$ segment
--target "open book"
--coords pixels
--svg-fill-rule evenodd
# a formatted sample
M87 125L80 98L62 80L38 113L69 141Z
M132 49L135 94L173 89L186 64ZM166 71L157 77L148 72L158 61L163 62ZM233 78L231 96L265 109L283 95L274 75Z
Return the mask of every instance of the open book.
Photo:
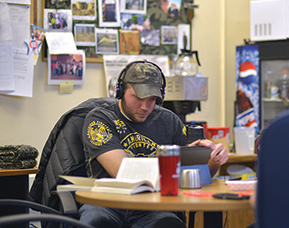
M90 190L93 192L107 193L126 194L135 194L143 192L154 192L160 190L159 179L159 173L158 158L124 158L119 169L118 173L116 178L105 178L97 179L81 177L65 176L60 176L63 178L73 183L74 185L67 186L63 185L57 187L57 191L73 191L73 186L75 190Z

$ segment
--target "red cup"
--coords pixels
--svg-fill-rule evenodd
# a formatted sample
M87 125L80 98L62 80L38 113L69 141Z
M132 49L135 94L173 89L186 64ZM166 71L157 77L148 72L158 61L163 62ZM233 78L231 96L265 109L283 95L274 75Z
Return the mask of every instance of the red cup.
M162 196L177 196L178 194L179 185L180 163L180 146L174 145L163 145L158 148L158 156L160 176L160 186L161 190L160 191Z

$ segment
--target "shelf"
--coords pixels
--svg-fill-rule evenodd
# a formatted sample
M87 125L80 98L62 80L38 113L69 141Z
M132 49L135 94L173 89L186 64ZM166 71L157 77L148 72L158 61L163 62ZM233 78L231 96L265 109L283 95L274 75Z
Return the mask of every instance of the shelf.
M277 98L272 99L270 98L263 98L263 101L266 102L282 102L281 99Z
M277 102L284 103L284 105L288 105L289 103L289 99L288 98L284 101L279 98L269 99L271 98L263 98L262 100L265 102Z

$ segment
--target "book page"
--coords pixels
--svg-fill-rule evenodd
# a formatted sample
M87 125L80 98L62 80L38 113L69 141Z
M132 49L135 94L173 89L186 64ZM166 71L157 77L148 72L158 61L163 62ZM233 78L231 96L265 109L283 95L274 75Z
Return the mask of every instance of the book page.
M57 185L57 191L60 192L66 192L70 191L71 192L80 190L81 191L92 191L90 190L94 187L90 186L78 185L72 184L68 184L70 185Z
M152 181L142 180L133 180L121 179L121 180L113 178L100 178L102 179L97 179L95 182L95 186L102 186L111 187L124 188L128 188L132 189L137 187L143 185L153 186L151 182Z
M98 186L92 187L91 191L94 192L101 193L105 193L122 194L135 194L145 192L154 192L154 189L152 187L144 185L140 186L137 186L139 187L132 189L128 188L110 187L102 186Z
M94 178L85 177L73 176L60 175L58 176L76 185L83 186L94 186L94 183L96 179Z
M121 179L138 180L147 180L151 181L154 186L156 186L158 182L159 178L159 173L158 158L124 158L118 172L116 179L121 180Z

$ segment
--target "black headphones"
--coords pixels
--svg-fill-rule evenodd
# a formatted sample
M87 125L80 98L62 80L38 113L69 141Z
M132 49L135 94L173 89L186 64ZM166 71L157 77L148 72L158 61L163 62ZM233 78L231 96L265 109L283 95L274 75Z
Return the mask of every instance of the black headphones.
M133 64L138 63L149 63L155 66L160 71L162 78L162 85L160 91L161 91L162 101L159 101L159 99L157 99L157 104L161 104L164 99L165 95L166 80L164 75L162 71L159 66L158 67L155 63L145 60L143 61L136 61L132 62L125 67L121 72L118 78L116 86L116 98L121 99L123 98L124 94L123 79L127 71Z

